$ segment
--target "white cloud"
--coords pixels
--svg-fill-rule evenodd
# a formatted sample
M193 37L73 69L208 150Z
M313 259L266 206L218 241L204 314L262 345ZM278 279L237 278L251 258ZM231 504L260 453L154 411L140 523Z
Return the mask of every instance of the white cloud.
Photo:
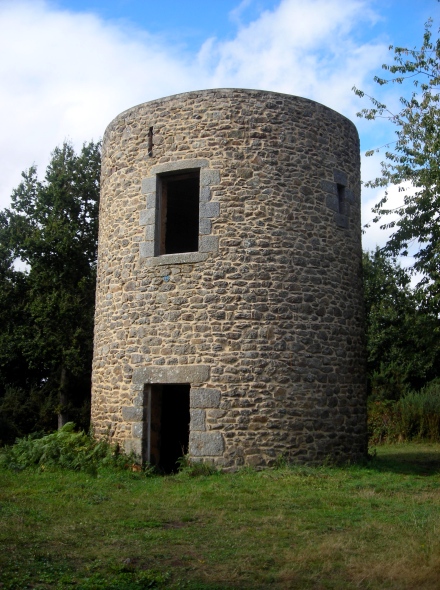
M264 11L259 19L246 26L241 26L234 40L223 42L211 38L206 42L199 55L200 62L204 67L212 70L212 85L217 86L237 86L262 88L304 96L316 100L334 108L351 118L359 108L359 102L351 90L353 85L364 87L365 78L380 64L387 53L387 48L384 44L372 43L358 45L351 39L353 30L363 23L369 25L377 18L366 2L355 0L345 2L341 0L310 0L306 3L299 0L283 0L275 11Z
M0 53L3 57L0 63L0 112L2 132L0 136L0 190L1 206L5 205L11 188L19 183L21 171L35 162L44 170L50 151L68 137L79 147L83 141L100 138L107 124L121 111L146 100L192 88L194 79L182 58L164 49L153 36L133 30L123 29L107 24L94 15L52 10L43 2L0 3Z
M324 103L352 118L360 103L351 91L353 84L365 89L387 52L387 47L378 43L356 44L352 32L362 24L369 26L376 17L368 8L369 2L357 0L283 0L276 9L264 12L250 24L238 26L236 37L229 41L208 39L197 55L191 55L178 47L171 47L156 36L124 25L111 24L92 14L64 11L54 8L43 0L2 0L0 4L0 105L0 207L7 205L11 190L20 180L20 172L35 162L43 172L51 150L68 137L78 148L84 140L101 138L107 124L121 111L141 102L188 90L220 86L260 88L302 95ZM237 1L236 20L249 3Z

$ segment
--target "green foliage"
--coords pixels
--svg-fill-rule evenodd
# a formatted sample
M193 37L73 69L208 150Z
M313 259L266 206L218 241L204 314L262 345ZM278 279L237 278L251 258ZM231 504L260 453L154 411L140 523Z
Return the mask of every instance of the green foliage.
M367 361L369 396L376 400L398 399L412 389L419 389L426 383L439 376L440 366L440 326L439 319L433 311L422 304L419 292L414 292L410 287L410 278L406 270L400 267L397 262L378 249L373 253L363 253L365 315L366 319Z
M440 380L436 379L430 383L419 392L408 392L398 401L387 400L383 401L370 401L368 409L368 426L370 443L374 444L397 441L424 440L434 442L440 441Z
M20 434L28 432L32 424L49 429L55 428L57 413L62 425L69 417L88 429L87 405L90 399L90 391L98 220L100 161L100 144L87 143L77 155L70 144L66 143L54 151L43 182L38 179L35 166L22 174L23 180L11 197L12 205L0 214L0 412L13 426L12 430ZM23 391L34 398L47 400L44 418L34 409L32 418L26 420L11 402L13 390L22 398ZM13 263L17 258L27 265L25 271L15 270ZM10 433L0 432L0 439L10 441Z
M216 467L210 462L196 461L190 459L188 455L184 455L183 457L179 458L177 462L178 466L178 474L191 477L206 476L214 475L220 473Z
M423 275L421 286L425 289L427 300L432 308L438 312L440 308L440 273L439 269L440 255L440 225L439 221L440 201L440 138L439 134L440 116L440 39L433 39L432 20L426 24L421 49L412 49L390 46L394 51L394 64L381 66L392 76L388 78L375 76L375 81L381 86L391 84L402 85L406 95L400 98L401 111L393 112L384 104L369 95L374 108L362 110L358 115L367 119L385 118L395 127L396 141L386 146L385 159L382 163L381 176L367 183L371 187L384 187L390 184L398 185L403 197L403 204L396 209L389 209L387 193L373 210L376 214L375 222L390 214L398 214L398 220L384 223L381 227L392 228L394 232L386 245L387 251L394 255L407 255L410 247L416 248L414 269ZM354 88L355 93L361 97L365 96L362 91ZM375 150L370 150L366 155L371 155ZM403 185L406 180L410 185Z
M14 445L4 450L1 456L1 464L13 469L23 469L38 466L42 469L57 467L65 469L93 471L100 467L112 466L121 468L128 467L133 460L119 452L118 448L104 440L99 441L81 431L75 432L75 425L69 422L56 432L46 435L34 433L16 441Z

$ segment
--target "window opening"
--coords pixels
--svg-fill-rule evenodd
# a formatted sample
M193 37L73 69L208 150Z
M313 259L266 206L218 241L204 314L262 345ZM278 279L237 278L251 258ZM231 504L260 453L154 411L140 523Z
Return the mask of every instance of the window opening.
M153 146L154 148L153 137L154 133L153 130L153 126L149 127L148 138L148 156L151 157L153 156Z
M190 412L189 407L190 384L156 384L150 386L148 395L147 424L147 447L146 460L157 467L165 473L171 473L177 471L178 467L177 460L188 452Z
M199 171L188 172L190 173L159 176L160 189L159 220L159 236L158 255L198 251L199 217L199 193L200 175Z
M345 200L345 186L341 184L337 184L338 202L338 212L344 215L345 211L345 206L344 208Z

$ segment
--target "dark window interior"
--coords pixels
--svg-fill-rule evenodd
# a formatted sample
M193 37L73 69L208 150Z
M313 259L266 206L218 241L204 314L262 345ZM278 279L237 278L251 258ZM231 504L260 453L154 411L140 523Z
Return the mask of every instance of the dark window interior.
M344 214L345 214L345 186L337 183L338 201L339 213Z
M182 174L160 176L160 209L159 254L168 254L198 251L199 215L199 171Z
M188 452L190 412L189 407L190 384L158 384L151 387L150 458L150 463L157 466L163 473L171 473L177 471L177 460Z

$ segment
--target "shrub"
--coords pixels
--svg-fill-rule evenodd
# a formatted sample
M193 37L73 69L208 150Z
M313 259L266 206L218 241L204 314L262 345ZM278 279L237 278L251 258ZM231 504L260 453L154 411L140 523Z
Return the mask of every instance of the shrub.
M400 429L403 437L408 440L417 438L429 440L433 442L440 440L440 380L436 379L419 392L415 393L413 392L406 395L399 401L399 409Z
M118 447L110 444L104 440L98 441L83 431L75 432L75 425L70 421L59 431L46 435L35 433L17 440L13 446L5 448L2 453L1 462L4 466L15 469L22 469L34 466L47 467L58 467L75 470L95 470L99 467L111 466L116 467L131 467L134 459L120 453Z
M402 440L426 440L435 442L440 440L440 380L436 379L430 383L418 392L410 392L406 394L397 402L392 400L378 401L370 401L368 407L368 428L370 443L377 444Z

